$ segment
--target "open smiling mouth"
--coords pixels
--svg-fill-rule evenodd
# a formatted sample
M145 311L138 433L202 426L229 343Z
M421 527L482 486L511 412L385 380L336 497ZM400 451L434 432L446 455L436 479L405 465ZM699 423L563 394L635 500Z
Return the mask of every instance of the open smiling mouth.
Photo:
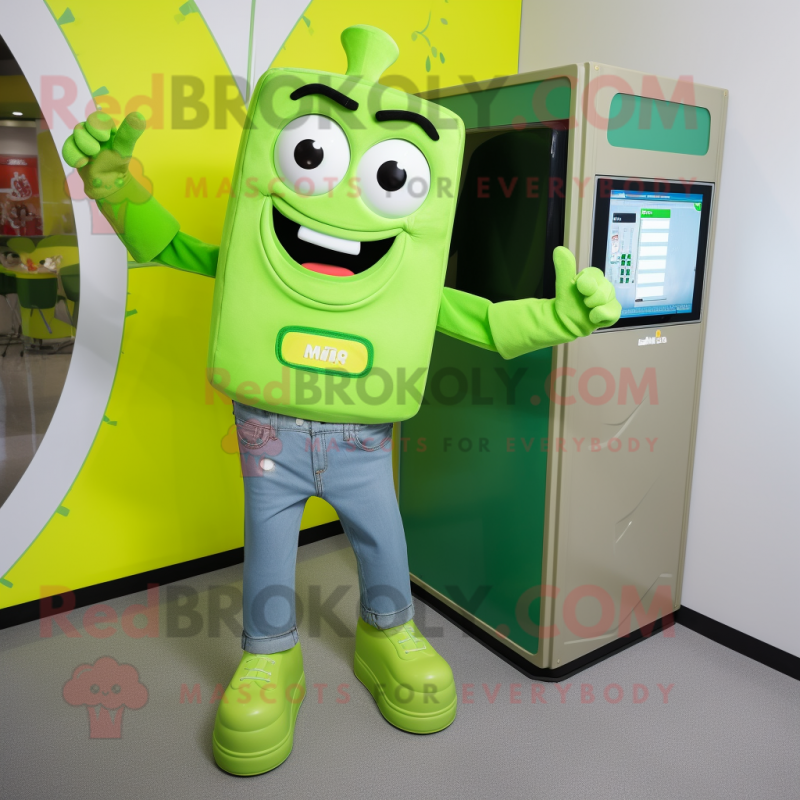
M273 205L273 226L277 239L292 259L309 270L323 274L344 277L362 273L377 263L390 249L396 236L374 241L355 241L336 237L313 230L292 221L282 214Z

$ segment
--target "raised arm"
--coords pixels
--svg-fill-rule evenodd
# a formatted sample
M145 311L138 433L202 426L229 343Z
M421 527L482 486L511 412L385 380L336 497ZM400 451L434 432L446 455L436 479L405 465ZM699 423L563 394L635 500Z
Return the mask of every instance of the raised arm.
M219 249L180 232L178 222L131 174L128 168L136 142L147 126L144 118L138 111L128 114L117 130L110 116L102 112L93 112L84 123L79 123L64 144L62 152L66 163L77 169L83 181L86 195L93 200L136 260L140 262L153 262L214 277Z
M552 299L526 299L493 303L483 298L448 288L444 288L436 330L458 339L498 353L507 360L538 349L564 343L589 334L595 329L612 325L619 319L621 307L615 296L614 288L599 269L591 267L577 273L574 256L566 247L557 247L553 255L556 272L556 297Z

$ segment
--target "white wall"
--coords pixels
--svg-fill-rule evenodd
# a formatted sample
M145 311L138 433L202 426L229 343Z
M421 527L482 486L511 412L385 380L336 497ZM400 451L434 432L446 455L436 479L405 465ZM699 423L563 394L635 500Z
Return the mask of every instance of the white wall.
M593 60L668 77L692 75L696 82L729 89L729 106L722 182L718 213L683 596L683 605L800 657L800 626L797 622L797 589L800 554L800 361L799 351L800 283L798 236L800 229L800 118L795 57L800 20L800 5L794 0L766 0L753 4L732 4L727 0L672 0L668 3L632 3L627 0L523 0L520 71Z

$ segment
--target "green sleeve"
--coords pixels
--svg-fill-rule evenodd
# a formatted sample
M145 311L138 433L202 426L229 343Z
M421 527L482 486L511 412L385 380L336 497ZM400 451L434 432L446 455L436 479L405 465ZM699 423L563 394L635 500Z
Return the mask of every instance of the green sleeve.
M437 330L460 340L497 352L505 359L510 359L529 352L575 340L576 336L560 320L556 313L554 299L526 299L493 303L484 298L451 289L444 288L437 324Z
M471 294L445 287L442 294L437 322L437 331L470 344L493 351L497 351L490 327L488 313L492 303L487 299Z
M96 201L99 209L137 262L148 262L167 247L179 231L179 224L137 180L131 178L121 189L102 199Z
M166 248L150 260L163 265L212 277L215 276L219 252L219 247L207 244L182 232L178 232Z
M219 249L180 232L177 220L135 179L131 178L123 188L103 199L97 200L98 207L137 262L145 263L154 261L163 265L214 277L218 258Z

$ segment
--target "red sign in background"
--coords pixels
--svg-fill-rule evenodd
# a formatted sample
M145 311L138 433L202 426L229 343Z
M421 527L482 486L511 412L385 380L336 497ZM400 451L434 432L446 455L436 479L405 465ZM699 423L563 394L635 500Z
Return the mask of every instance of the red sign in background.
M33 156L0 156L0 214L2 218L2 234L9 236L37 236L42 234L42 216L39 190L37 158Z

